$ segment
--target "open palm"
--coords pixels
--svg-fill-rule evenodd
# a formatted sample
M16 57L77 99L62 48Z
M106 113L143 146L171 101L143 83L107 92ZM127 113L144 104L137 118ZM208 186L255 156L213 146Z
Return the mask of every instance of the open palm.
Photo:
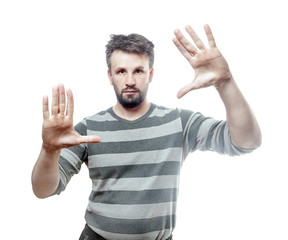
M178 92L177 97L180 98L190 91L196 89L203 88L211 86L219 87L226 80L231 78L231 73L228 65L225 59L217 47L212 33L210 28L207 24L204 27L209 44L209 48L207 49L201 40L194 31L191 26L187 26L186 30L189 34L194 42L196 47L184 37L180 30L175 30L175 37L173 41L176 46L182 54L188 61L195 71L195 75L194 80L184 87Z
M71 90L67 90L67 107L66 104L65 91L64 86L60 84L59 86L53 88L53 92L51 110L52 113L50 117L48 102L48 98L46 95L43 99L43 120L42 131L43 147L48 150L53 151L77 145L84 143L95 143L100 142L100 138L97 136L81 136L74 130L73 121L74 104L73 95Z

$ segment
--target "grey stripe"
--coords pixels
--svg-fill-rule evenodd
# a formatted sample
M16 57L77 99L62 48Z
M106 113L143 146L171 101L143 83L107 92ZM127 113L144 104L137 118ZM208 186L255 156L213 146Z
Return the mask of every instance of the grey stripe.
M202 150L211 150L223 154L227 151L225 151L225 146L224 142L226 141L226 145L230 146L231 143L229 139L224 140L225 136L224 137L224 133L226 126L226 122L224 121L216 121L212 119L207 119L202 125L199 131L199 135L203 136L202 137L201 139L199 136L199 148Z
M170 175L172 176L158 176L138 178L126 178L114 179L96 180L92 180L93 182L93 191L99 191L97 190L106 191L140 191L145 190L162 189L166 189L177 188L179 184L179 176L175 175Z
M73 148L66 149L62 149L61 152L61 156L68 161L73 165L74 165L78 168L76 169L80 169L81 163L82 163L80 158L83 154L79 152L80 148L82 150L84 149L81 147L75 148L77 147L73 147ZM77 152L76 150L77 148Z
M97 179L105 179L112 178L116 179L123 178L127 178L148 177L152 176L171 175L179 175L180 173L180 162L171 161L169 162L163 162L155 164L130 165L122 166L100 167L94 168L89 170L90 176L90 177L96 180Z
M79 160L80 159L83 162L87 160L88 155L85 144L81 144L81 145L74 146L69 148L66 148L62 149L61 154L62 155L71 155L72 158L75 158L75 154ZM69 158L70 157L66 158L69 159Z
M154 190L134 191L92 191L90 195L89 200L92 202L104 202L110 204L147 204L154 203L169 202L173 202L177 201L178 188L172 188L170 189L158 189Z
M62 156L60 156L59 159L59 163L62 167L65 172L68 176L73 175L76 173L78 173L80 171L81 165L80 163L75 161L75 159L70 159L68 160L66 159ZM74 165L73 163L74 161Z
M80 171L81 165L75 166L70 163L72 162L70 162L61 156L59 158L59 163L58 161L59 166L60 178L58 186L54 193L52 195L56 194L60 194L64 189L65 191L66 186L70 180L73 175L78 173Z
M197 150L198 136L198 132L200 128L201 124L206 118L203 116L197 113L198 114L193 114L188 121L186 127L185 125L184 134L184 154L183 158L185 159L191 151L193 151Z
M132 124L134 123L128 122L119 121L116 119L111 120L113 121L103 121L97 122L93 119L88 119L86 120L88 129L94 131L104 131L125 130L129 130L143 128L147 128L160 125L173 121L178 118L179 118L178 112L176 111L172 111L161 117L156 116L154 117L150 117L141 122L137 122L137 124Z
M152 204L125 205L124 204L120 205L112 204L100 203L90 202L87 210L92 213L103 216L109 216L109 218L126 219L143 219L160 217L170 215L176 214L176 202L171 202Z
M124 234L141 234L154 231L175 228L175 215L166 216L153 218L143 219L118 219L110 218L94 214L86 210L85 218L88 223L94 227L108 232Z
M180 161L182 154L182 148L179 147L175 148L171 148L160 150L148 151L144 152L128 153L106 154L100 154L89 156L88 163L88 168L102 167L128 165L135 164L133 165L142 164L146 164L159 163L163 161Z
M193 127L190 127L188 135L189 140L190 144L190 151L197 150L200 138L199 140L198 136L199 137L198 133L202 123L206 120L205 117L201 116L198 116L196 120L193 123Z
M59 164L59 173L60 177L58 186L56 190L55 189L55 193L60 194L66 187L71 178L70 176L69 178L67 174L70 174L68 173L66 173L61 164ZM67 171L69 171L68 169Z
M224 137L225 139L224 132L226 124L227 123L223 121L222 124L219 125L223 125L220 128L219 134L217 134L218 136L218 144L217 148L221 150L219 151L223 153L225 152L223 151L225 148L225 144ZM229 140L229 147L231 143ZM228 141L227 142L228 144Z
M126 153L146 151L160 150L169 148L178 147L182 147L183 140L182 139L182 132L178 133L166 136L147 140L142 140L127 142L111 142L113 143L108 142L92 144L88 144L89 152L89 156L97 154L104 154L109 153L107 154L116 153Z
M87 128L85 120L82 120L84 121L78 123L74 128L80 135L87 135Z
M187 123L189 120L191 116L195 116L199 114L200 113L195 112L197 113L191 112L193 111L180 109L178 110L179 112L179 114L182 124L184 130L187 126Z
M133 141L153 138L160 137L173 134L178 132L182 132L181 120L177 119L173 121L163 124L159 126L134 129L127 130L111 131L98 131L100 132L88 130L88 135L97 135L101 137L101 141L102 143L109 142L114 142Z
M206 141L205 148L202 149L205 150L210 150L212 149L211 145L212 147L212 137L215 132L217 132L217 129L221 123L222 122L217 122L215 123L210 127L208 136ZM223 140L222 141L223 143Z

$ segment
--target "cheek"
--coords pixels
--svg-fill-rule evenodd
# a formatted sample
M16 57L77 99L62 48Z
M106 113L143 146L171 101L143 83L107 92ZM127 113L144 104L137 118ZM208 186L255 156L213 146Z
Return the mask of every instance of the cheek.
M110 79L110 84L114 86L117 86L117 88L122 85L123 79L122 78L124 77L114 76Z
M126 79L126 75L124 74L122 75L116 75L112 78L116 81L114 82L120 84L125 84Z
M145 85L149 83L150 79L149 75L142 75L144 76L139 76L136 80L136 84L139 85Z

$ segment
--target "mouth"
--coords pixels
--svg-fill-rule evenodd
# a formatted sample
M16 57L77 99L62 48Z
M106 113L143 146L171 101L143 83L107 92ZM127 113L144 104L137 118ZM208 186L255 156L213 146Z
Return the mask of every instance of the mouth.
M123 90L122 93L128 95L132 95L138 93L139 91L135 89L129 89L127 90Z

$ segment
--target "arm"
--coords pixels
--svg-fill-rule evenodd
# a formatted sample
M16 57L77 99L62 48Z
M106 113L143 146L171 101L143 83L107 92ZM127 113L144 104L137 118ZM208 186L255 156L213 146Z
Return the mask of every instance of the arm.
M244 97L239 89L236 84L233 78L232 78L224 84L222 86L217 88L221 98L225 106L226 111L226 115L228 126L233 144L239 147L249 149L258 148L261 144L261 133L260 128L256 119L252 111Z
M42 137L43 141L40 153L32 172L32 186L35 195L40 198L44 198L52 194L56 189L59 183L60 178L59 173L58 160L60 155L61 149L78 145L85 143L95 143L100 142L100 138L96 136L82 136L78 135L73 126L73 113L74 107L72 91L67 89L67 106L66 108L65 90L63 84L53 88L53 96L51 109L52 115L50 116L48 105L48 97L43 97L43 114Z
M205 30L209 44L210 49L207 49L194 31L190 26L186 26L186 30L194 41L196 47L185 38L179 30L175 30L175 37L173 41L176 46L182 54L189 62L195 71L195 77L193 81L184 87L178 92L177 97L180 98L190 91L206 87L213 86L216 88L225 106L228 126L233 144L241 148L255 148L261 145L261 132L259 126L255 117L244 97L237 86L230 71L229 66L217 47L213 35L209 26L205 24Z
M60 155L60 150L58 151L49 151L42 146L39 156L36 163L35 164L32 173L32 183L33 191L36 196L40 198L44 198L47 197L53 193L56 189L59 183L60 177L59 169L58 164L58 159Z

